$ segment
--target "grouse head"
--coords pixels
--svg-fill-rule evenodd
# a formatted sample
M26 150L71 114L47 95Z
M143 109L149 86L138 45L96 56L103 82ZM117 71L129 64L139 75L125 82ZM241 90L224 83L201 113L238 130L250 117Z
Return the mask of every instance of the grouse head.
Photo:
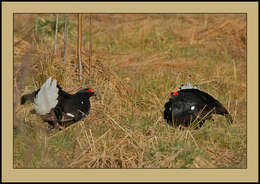
M195 120L199 120L200 126L208 119L212 119L212 115L215 114L223 115L227 118L228 122L232 123L232 117L226 109L220 102L210 95L208 93L204 92L198 87L189 83L185 85L181 85L178 90L174 90L170 92L169 101L163 106L165 107L164 114L164 119L166 119L168 124L177 126L179 125L188 126Z
M92 88L85 88L80 90L75 94L82 95L83 94L84 95L88 95L89 97L93 96L97 96L95 92L94 92Z

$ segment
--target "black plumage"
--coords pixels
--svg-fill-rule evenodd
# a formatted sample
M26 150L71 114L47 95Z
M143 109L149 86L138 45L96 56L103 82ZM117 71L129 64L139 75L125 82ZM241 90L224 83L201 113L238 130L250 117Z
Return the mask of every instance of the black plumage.
M232 117L223 105L217 100L207 93L200 90L198 87L194 86L189 82L186 86L182 85L179 90L175 92L171 92L169 101L164 105L165 108L164 113L164 117L169 125L177 127L180 125L187 127L193 122L197 122L198 123L196 127L201 127L207 119L212 119L212 114L217 114L225 116L230 123L232 123Z
M50 77L41 88L35 91L30 94L23 95L21 98L21 104L23 104L27 101L34 103L36 111L42 118L45 121L57 128L61 125L66 127L74 123L87 117L90 111L91 104L89 98L96 95L94 91L90 88L81 89L81 90L74 94L70 94L64 91L58 84L51 86L50 81ZM47 101L52 101L57 100L58 101L50 105ZM42 91L43 95L37 95ZM43 86L48 82L47 87ZM40 111L45 109L45 112ZM37 100L38 97L38 102Z

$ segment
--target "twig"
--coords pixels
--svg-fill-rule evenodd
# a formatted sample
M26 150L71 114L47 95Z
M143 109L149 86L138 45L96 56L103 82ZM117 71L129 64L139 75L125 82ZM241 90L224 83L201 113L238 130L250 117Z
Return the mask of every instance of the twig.
M66 14L64 14L64 64L66 64L67 54L68 40L68 15Z
M89 78L91 78L91 65L92 61L91 63L92 59L92 17L90 13L89 18Z
M81 58L81 54L82 38L82 17L79 13L78 15L78 58L79 74L79 79L81 82L82 78L82 67Z
M55 57L56 53L56 46L57 40L58 26L58 18L59 14L56 14L56 23L55 34L54 47L54 52L53 54Z

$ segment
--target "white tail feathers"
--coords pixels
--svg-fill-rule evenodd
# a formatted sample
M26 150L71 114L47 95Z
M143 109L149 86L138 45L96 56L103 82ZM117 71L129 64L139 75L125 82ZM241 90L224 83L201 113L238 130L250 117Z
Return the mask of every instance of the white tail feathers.
M55 107L56 106L58 102L57 97L58 99L58 93L59 89L57 87L57 80L53 80L51 84L51 76L50 78L46 80L46 81L42 86L35 98L34 100L34 104L36 112L42 115L49 113L51 109Z
M185 85L182 84L180 88L179 87L180 90L185 89L196 89L200 90L200 88L194 85L193 87L192 83L189 82Z

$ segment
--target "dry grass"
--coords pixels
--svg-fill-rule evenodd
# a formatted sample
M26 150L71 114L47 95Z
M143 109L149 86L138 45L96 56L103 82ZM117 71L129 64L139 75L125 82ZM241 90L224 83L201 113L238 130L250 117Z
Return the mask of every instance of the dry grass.
M15 16L14 23L14 77L16 92L18 97L38 88L50 76L56 78L65 90L72 93L83 87L91 87L99 94L100 100L91 99L92 108L90 114L85 120L71 126L60 132L46 132L47 126L36 114L31 113L33 105L16 106L16 116L20 123L19 129L25 129L22 133L18 131L14 133L14 168L21 168L246 168L246 15L237 14L159 14L92 14L92 62L89 66L89 55L88 48L89 32L88 15L83 15L83 50L82 54L83 68L83 80L79 83L78 76L76 49L76 15L69 15L70 28L67 64L63 65L63 27L58 34L56 57L52 55L53 51L54 35L45 33L44 28L36 35L33 31L34 26L33 17L37 15L40 20L55 21L55 15L46 14L36 15ZM164 104L168 99L169 91L188 81L194 83L221 101L233 115L234 122L233 126L227 126L225 118L216 116L215 121L207 121L204 127L198 130L187 129L182 131L168 126L163 119L162 113ZM31 47L30 58L30 67L24 67L28 60L24 57ZM20 77L23 70L28 70L29 74ZM31 42L26 33L30 31ZM33 39L37 36L39 40Z

